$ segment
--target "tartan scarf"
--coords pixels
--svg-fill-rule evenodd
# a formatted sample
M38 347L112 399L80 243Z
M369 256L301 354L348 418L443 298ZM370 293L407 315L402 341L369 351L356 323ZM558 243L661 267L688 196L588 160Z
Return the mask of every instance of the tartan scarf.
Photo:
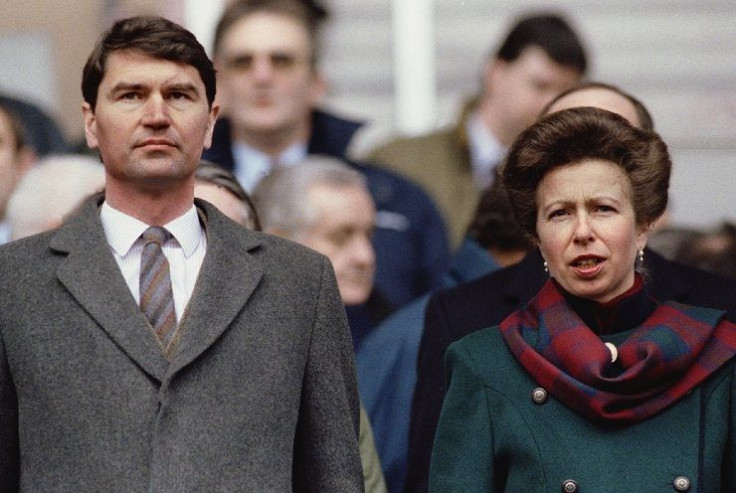
M548 280L534 299L524 308L512 314L500 324L500 330L507 345L517 360L537 383L569 408L594 421L629 425L645 420L675 403L736 355L736 326L724 319L725 312L707 308L693 307L673 302L660 303L648 318L632 331L625 341L617 347L619 357L612 363L611 353L604 343L569 306L553 280Z

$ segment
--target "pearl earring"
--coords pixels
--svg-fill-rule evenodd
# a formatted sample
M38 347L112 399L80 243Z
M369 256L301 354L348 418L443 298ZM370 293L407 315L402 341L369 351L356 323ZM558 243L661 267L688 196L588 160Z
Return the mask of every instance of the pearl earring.
M545 273L549 273L548 264L546 260L543 263Z
M643 264L644 260L644 253L643 249L639 249L638 254L638 260L640 264Z

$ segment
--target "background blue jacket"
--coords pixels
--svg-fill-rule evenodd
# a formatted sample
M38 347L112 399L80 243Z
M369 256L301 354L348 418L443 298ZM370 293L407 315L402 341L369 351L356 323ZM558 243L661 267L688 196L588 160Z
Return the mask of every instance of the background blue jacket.
M409 427L412 398L417 377L417 357L424 324L424 313L430 294L426 294L393 314L366 336L356 350L356 359L360 395L372 423L375 441L389 492L396 493L403 491L408 455ZM443 287L448 288L492 272L500 267L473 238L467 237L452 258L451 270L443 277Z

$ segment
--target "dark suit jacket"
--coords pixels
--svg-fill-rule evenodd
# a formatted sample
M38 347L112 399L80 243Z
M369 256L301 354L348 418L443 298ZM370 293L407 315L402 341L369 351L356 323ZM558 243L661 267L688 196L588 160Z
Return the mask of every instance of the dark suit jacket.
M427 492L428 484L429 466L435 432L445 393L444 354L450 344L477 330L497 325L510 314L524 305L538 292L547 278L540 253L536 250L516 265L499 270L470 282L434 294L427 307L425 327L420 346L418 362L418 376L412 406L409 449L409 463L405 492ZM670 261L647 248L645 255L648 278L647 285L651 294L659 301L673 300L683 303L727 310L729 319L736 320L736 282Z
M206 215L207 251L188 309L179 346L170 363L164 357L123 278L106 242L95 200L90 202L77 217L57 230L3 246L0 255L0 492L141 492L364 491L358 451L358 404L352 348L344 313L329 262L320 255L289 242L242 229L204 201L196 202Z

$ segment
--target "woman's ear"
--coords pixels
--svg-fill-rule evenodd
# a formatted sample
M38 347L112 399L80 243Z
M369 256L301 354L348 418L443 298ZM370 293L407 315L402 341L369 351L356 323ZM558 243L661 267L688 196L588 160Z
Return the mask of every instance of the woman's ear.
M644 249L647 243L649 236L652 232L657 221L653 221L648 223L638 226L637 239L636 241L637 245L637 250L639 251Z

